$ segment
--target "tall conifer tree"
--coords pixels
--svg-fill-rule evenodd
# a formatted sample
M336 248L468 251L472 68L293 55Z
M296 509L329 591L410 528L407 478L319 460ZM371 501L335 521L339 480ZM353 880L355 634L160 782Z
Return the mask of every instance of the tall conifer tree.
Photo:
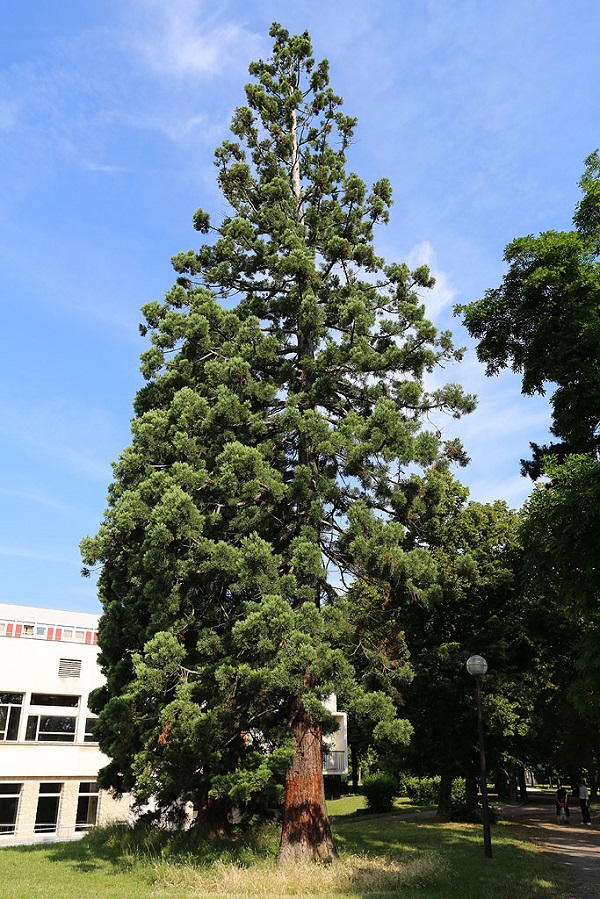
M425 318L419 291L434 284L427 269L384 263L373 249L373 225L387 221L392 189L385 178L370 189L344 166L355 126L329 85L327 62L314 63L309 35L292 36L275 23L272 58L251 65L246 105L236 110L228 139L216 151L217 180L230 212L217 226L199 209L193 223L208 242L173 259L179 278L163 303L151 302L143 309L151 345L142 358L146 386L136 395L132 442L116 464L108 511L97 535L82 542L86 565L100 565L99 591L104 608L99 635L106 686L96 697L99 741L112 760L103 773L103 783L155 797L164 809L191 800L201 822L211 822L231 804L250 805L279 781L285 788L280 857L330 859L335 853L324 803L321 746L332 721L321 702L332 691L351 703L359 691L348 642L344 587L359 575L408 586L424 576L423 550L406 540L408 510L406 465L429 465L445 455L462 460L461 445L420 428L424 416L440 409L457 417L474 405L454 383L429 394L423 387L424 374L461 354ZM362 703L386 740L406 741L411 727L396 716L392 700L381 689ZM408 667L395 658L386 675L402 681Z

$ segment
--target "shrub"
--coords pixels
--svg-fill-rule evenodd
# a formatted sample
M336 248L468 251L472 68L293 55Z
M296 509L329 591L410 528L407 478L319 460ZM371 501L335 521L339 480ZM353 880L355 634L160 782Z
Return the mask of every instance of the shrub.
M395 778L390 775L383 772L375 772L364 777L362 783L362 790L366 798L367 808L373 812L387 812L391 810L393 806L393 801L398 792Z
M403 775L400 784L400 794L407 796L413 803L421 805L432 805L437 803L439 794L440 777L419 777L407 775Z
M451 796L451 801L452 807L462 806L466 806L466 783L464 778L455 778L452 783Z

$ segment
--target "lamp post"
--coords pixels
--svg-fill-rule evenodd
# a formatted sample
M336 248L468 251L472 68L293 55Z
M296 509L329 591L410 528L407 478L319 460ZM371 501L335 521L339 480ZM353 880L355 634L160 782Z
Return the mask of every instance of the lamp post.
M490 825L490 819L487 789L487 778L485 758L483 723L481 704L481 692L480 685L481 677L486 674L488 667L486 660L478 655L473 655L466 661L467 672L474 677L476 681L478 725L480 754L481 785L483 820L484 844L484 858L492 858Z

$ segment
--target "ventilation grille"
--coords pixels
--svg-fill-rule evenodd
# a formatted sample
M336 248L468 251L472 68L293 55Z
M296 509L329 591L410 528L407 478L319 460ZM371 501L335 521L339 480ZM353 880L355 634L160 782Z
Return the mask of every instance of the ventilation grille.
M66 678L69 677L80 677L81 673L81 660L69 659L60 659L59 666L58 676Z

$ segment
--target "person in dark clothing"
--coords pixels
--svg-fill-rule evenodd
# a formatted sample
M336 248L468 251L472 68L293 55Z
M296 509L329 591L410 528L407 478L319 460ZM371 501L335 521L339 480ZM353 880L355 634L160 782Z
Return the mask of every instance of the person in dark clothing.
M568 823L570 812L568 802L568 792L562 785L556 790L555 800L557 823Z

